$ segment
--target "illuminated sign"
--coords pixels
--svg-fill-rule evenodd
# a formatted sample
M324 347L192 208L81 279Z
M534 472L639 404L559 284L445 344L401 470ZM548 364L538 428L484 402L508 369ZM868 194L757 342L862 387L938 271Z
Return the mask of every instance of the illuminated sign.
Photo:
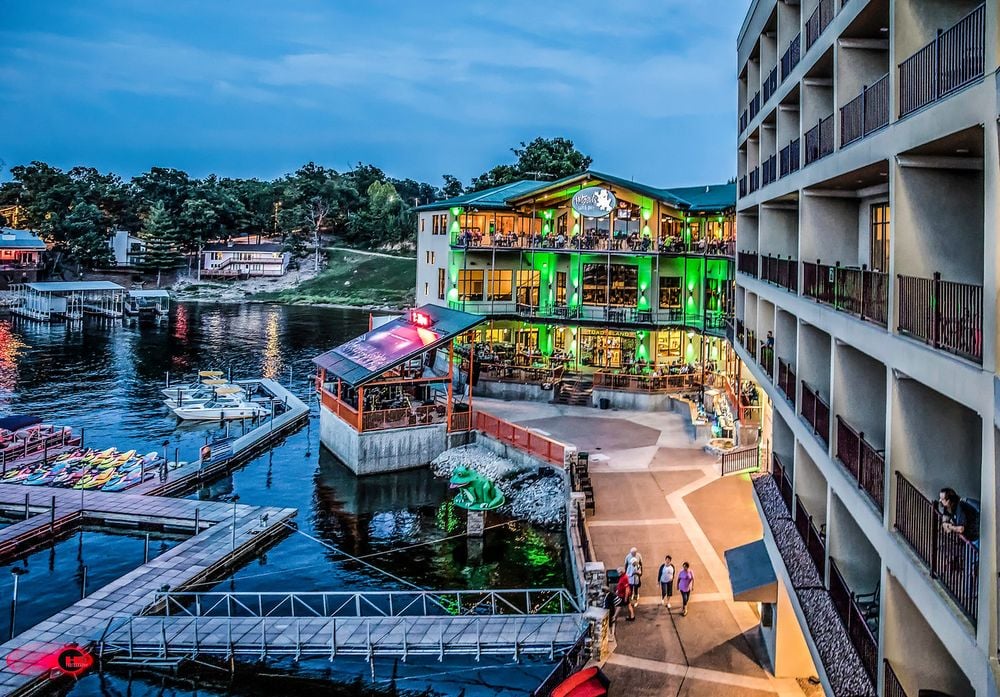
M593 186L584 188L579 191L573 196L571 204L574 211L583 217L594 218L607 216L617 206L617 199L611 191L602 187Z
M432 323L430 316L426 313L411 309L409 319L411 323L419 327L426 328L430 327Z

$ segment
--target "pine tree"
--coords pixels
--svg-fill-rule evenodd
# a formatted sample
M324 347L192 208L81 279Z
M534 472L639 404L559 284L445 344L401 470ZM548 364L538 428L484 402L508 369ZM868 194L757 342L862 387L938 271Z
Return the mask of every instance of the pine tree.
M162 202L158 201L150 210L140 234L146 240L146 248L142 263L142 268L147 271L157 271L157 287L160 286L162 272L175 269L179 264L180 260L176 250L177 240L177 229L165 208Z

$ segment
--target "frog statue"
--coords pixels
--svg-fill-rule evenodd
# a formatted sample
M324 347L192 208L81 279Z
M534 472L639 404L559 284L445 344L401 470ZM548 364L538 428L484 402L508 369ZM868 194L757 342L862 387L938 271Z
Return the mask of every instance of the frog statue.
M454 500L455 505L468 510L477 511L492 510L502 506L506 498L493 482L465 466L458 466L454 470L450 480L450 488L460 489Z

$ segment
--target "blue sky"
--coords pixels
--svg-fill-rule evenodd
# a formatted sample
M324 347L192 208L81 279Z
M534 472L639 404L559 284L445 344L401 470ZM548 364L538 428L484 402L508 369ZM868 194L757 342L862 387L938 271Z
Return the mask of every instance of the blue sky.
M311 160L342 170L359 160L374 163L393 175L440 183L440 174L451 173L466 181L497 163L511 161L510 147L536 136L567 136L594 158L594 168L653 184L671 186L723 181L735 174L735 40L747 6L745 0L579 0L573 3L512 0L506 2L274 0L6 0L0 4L0 156L8 167L38 158L64 168L83 163L131 177L153 165L182 168L195 175L275 177Z

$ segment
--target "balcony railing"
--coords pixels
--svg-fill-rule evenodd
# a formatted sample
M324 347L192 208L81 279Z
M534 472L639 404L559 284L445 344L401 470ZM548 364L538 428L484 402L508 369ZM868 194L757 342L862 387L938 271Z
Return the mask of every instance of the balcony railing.
M745 175L739 179L739 197L741 198L746 196L748 192L748 179L746 175Z
M748 113L747 109L744 109L739 117L739 132L742 133L747 127L749 122Z
M974 542L957 533L945 531L942 526L943 519L936 506L905 478L901 473L896 471L896 506L894 527L929 568L932 577L936 579L946 588L969 619L976 625L978 612L978 593L979 551L978 540Z
M803 262L803 293L838 310L855 315L861 319L883 326L887 326L888 308L888 275L877 271L869 271L864 266L860 269L841 267L838 263L833 265L817 263Z
M771 472L777 484L782 498L788 510L792 511L793 493L791 477L788 472L777 453L772 453L771 464Z
M864 86L860 94L840 109L841 123L841 147L860 139L886 126L889 120L889 76L887 73L870 87Z
M778 378L777 382L779 388L791 404L794 406L796 402L796 376L792 366L779 357L778 360Z
M946 31L939 31L933 40L899 65L899 116L903 117L933 102L984 76L985 16L985 4L978 7Z
M806 511L799 496L795 495L795 510L794 523L805 544L806 548L816 567L818 574L822 578L824 574L825 562L825 524L816 525L814 518Z
M774 284L796 293L798 286L798 262L790 257L786 259L769 255L761 257L761 280Z
M756 252L744 252L742 251L737 253L737 268L739 272L746 274L755 278L758 278L759 256Z
M805 164L807 165L831 154L834 149L834 121L833 114L822 119L805 134Z
M940 273L936 272L931 279L897 275L899 312L898 332L924 342L935 348L982 363L983 310L983 286L942 280Z
M788 47L782 56L781 61L781 80L784 81L799 63L800 59L801 32L793 38Z
M603 372L599 372L594 375L593 384L595 388L646 394L662 394L688 391L701 385L701 377L698 373L659 376L645 375L631 375Z
M758 190L760 185L760 167L758 166L753 169L749 174L748 192L752 193Z
M877 621L877 607L864 607L858 602L858 598L851 590L832 557L829 559L830 575L829 590L831 599L840 617L850 641L857 653L863 667L873 684L877 681L878 663L878 642L868 620L874 609L874 615Z
M834 4L833 0L820 0L819 4L806 22L806 50L808 51L816 42L831 22L834 16Z
M884 658L884 688L883 693L884 697L908 697L908 696L898 677L892 668L890 662Z
M776 92L778 84L778 69L776 65L763 80L762 93L762 104L766 104L770 98Z
M800 150L801 138L795 138L787 146L781 149L780 154L780 177L783 177L800 169Z
M761 341L758 356L759 354L759 362L762 368L769 378L773 379L774 375L773 369L774 367L774 352L773 347L767 345L766 341Z
M803 379L801 382L802 392L801 414L805 420L812 428L813 432L825 446L829 444L830 422L830 408L828 403L822 398L817 390L813 390Z
M749 120L753 120L760 111L761 105L761 92L758 90L748 106Z
M837 431L836 456L844 465L858 484L858 486L868 494L880 511L884 509L884 488L885 466L884 451L877 448L866 440L863 432L858 432L847 423L841 416L836 415Z
M777 180L777 155L772 155L762 163L762 186L765 186Z

